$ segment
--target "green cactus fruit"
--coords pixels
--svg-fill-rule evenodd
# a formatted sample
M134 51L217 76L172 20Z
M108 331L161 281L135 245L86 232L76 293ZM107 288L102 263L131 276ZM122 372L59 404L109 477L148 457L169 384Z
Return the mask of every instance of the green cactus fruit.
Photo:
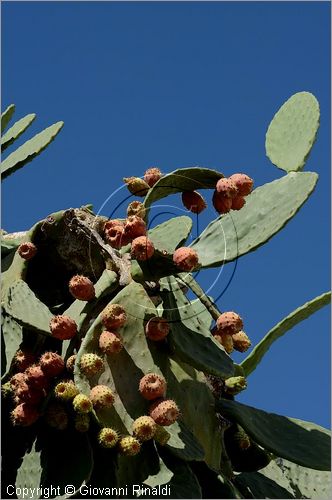
M200 214L206 207L207 206L205 201L202 195L199 193L195 191L186 191L182 193L182 200L183 204L187 209L193 213Z
M26 403L22 403L17 406L14 409L11 413L11 420L14 426L15 425L27 427L35 423L38 419L40 415L37 409L33 406Z
M80 413L75 416L74 425L76 431L83 433L88 431L90 426L90 417L88 414L84 414Z
M215 340L223 346L225 350L228 354L232 353L234 349L233 340L233 339L232 335L227 333L226 334L222 334L216 333L214 335Z
M238 195L238 189L234 181L230 178L223 178L219 180L218 181L216 185L216 191L225 198L233 198Z
M143 398L147 400L153 400L165 396L167 386L166 381L163 377L157 374L153 373L149 373L142 377L139 384L139 391Z
M126 456L133 456L138 454L141 448L141 445L139 441L135 438L131 436L125 436L119 440L118 447L120 453Z
M93 407L92 403L88 396L87 396L83 394L78 394L74 397L73 402L73 407L76 412L82 414L86 414L92 411Z
M84 276L80 275L75 275L70 279L69 284L69 290L71 294L75 299L85 301L89 301L95 299L95 290L94 285L90 279Z
M246 202L245 198L242 196L236 196L236 197L232 199L232 204L230 209L239 211L238 210L242 209Z
M103 359L99 356L93 353L84 353L81 358L80 361L80 368L81 370L88 378L101 373L104 371L104 364Z
M125 310L121 305L117 304L108 304L104 309L101 314L101 320L103 324L107 329L111 331L118 328L122 327L126 322L127 318Z
M222 195L215 190L212 198L212 202L215 209L219 214L225 214L229 212L231 210L232 206L232 198L227 198Z
M77 333L77 326L75 321L69 317L64 315L57 315L52 318L50 322L50 329L52 337L56 338L60 340L68 340L74 337Z
M37 247L31 242L24 242L19 245L18 249L18 253L22 259L26 260L30 260L31 259L36 255L37 251Z
M247 385L247 383L245 377L241 376L237 376L235 377L231 377L225 380L225 384L224 389L226 393L233 395L235 395L246 389Z
M123 348L123 344L121 339L119 335L116 333L105 331L103 331L100 336L99 339L99 345L100 349L104 354L109 355L116 354L120 352Z
M74 354L69 357L66 362L66 368L69 373L73 373L74 371L75 364L76 360L76 354Z
M55 352L45 352L41 357L39 362L41 369L46 376L51 377L56 377L60 375L64 371L65 367L64 361L60 355Z
M251 440L250 446L246 448L245 445L243 448L244 441L238 433L237 426L232 426L224 432L224 441L227 454L231 462L234 471L239 472L255 472L267 466L271 460L271 455L264 450Z
M14 359L14 363L16 368L19 372L23 372L30 366L34 364L37 360L35 355L31 352L27 350L21 350L21 349L16 352Z
M150 240L145 236L141 236L136 238L132 241L131 254L132 257L139 261L145 261L149 259L153 256L155 250L152 241Z
M166 399L161 399L154 402L151 406L149 412L152 419L159 425L164 426L168 426L174 423L179 418L180 412L178 407L174 400Z
M131 241L136 238L141 236L145 236L147 231L146 225L143 219L135 215L133 216L129 216L125 224L124 231L127 238Z
M49 380L47 375L42 370L40 365L32 365L25 370L24 375L25 373L25 378L26 384L30 387L32 387L40 389L47 389L49 385Z
M252 192L254 183L252 177L251 179L248 175L241 173L237 173L230 176L229 179L233 181L235 184L237 188L238 192L237 191L237 196L243 197L248 195Z
M148 187L153 187L160 179L162 177L162 173L159 168L155 167L150 167L152 168L147 169L144 174L144 181L150 186Z
M150 188L149 184L144 180L138 177L130 177L128 178L123 178L123 180L127 185L127 187L130 193L140 197L144 197L148 192Z
M244 352L248 350L251 345L251 341L247 335L244 331L240 330L240 331L233 335L232 336L233 339L234 349L240 352Z
M168 322L165 318L157 317L157 316L150 319L147 323L145 327L145 333L147 338L154 341L159 341L165 339L169 333L170 327Z
M55 387L54 391L57 398L64 401L69 401L74 399L75 397L79 392L78 388L76 386L72 380L65 380L60 382L55 386Z
M241 317L236 313L231 311L229 312L225 312L220 315L217 320L216 325L218 334L230 334L232 335L240 331L243 327L243 322Z
M156 431L157 426L155 422L151 417L147 416L141 416L134 421L132 428L134 436L141 442L149 440L153 438Z
M108 386L102 385L97 385L91 389L90 394L90 398L94 408L97 410L104 408L109 408L113 406L114 402L114 395L112 390Z
M1 393L3 397L3 398L7 399L8 398L13 397L13 389L11 385L10 381L7 382L1 386Z
M145 218L146 214L146 210L143 203L140 202L135 200L130 203L127 208L127 215L128 217L133 216L137 216L143 219Z
M162 446L164 446L167 444L171 437L171 434L163 427L158 425L157 424L156 429L154 436L154 440L159 444Z
M174 251L173 257L173 261L177 268L182 271L186 271L190 272L197 267L199 260L198 255L196 251L190 248L186 247L181 247Z
M251 445L251 441L249 437L241 426L237 425L237 429L234 433L234 439L242 450L248 449Z
M51 427L58 430L65 430L68 426L68 415L65 408L61 403L55 402L51 402L48 406L45 413L45 422Z
M118 443L119 437L117 431L111 428L106 428L106 427L102 429L101 429L99 433L98 434L98 441L101 447L106 448L113 448Z

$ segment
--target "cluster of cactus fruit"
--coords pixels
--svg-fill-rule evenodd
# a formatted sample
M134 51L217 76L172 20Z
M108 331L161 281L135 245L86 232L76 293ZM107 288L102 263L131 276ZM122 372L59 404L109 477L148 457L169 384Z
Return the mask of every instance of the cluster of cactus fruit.
M240 365L229 357L234 350L244 353L252 346L241 317L234 311L220 311L213 299L202 290L193 273L235 259L267 241L286 224L312 192L317 180L317 174L297 172L303 158L295 158L292 171L283 178L253 190L253 179L244 172L226 176L214 170L195 167L164 174L156 167L148 169L143 176L123 179L130 193L145 200L130 200L124 220L95 215L89 206L57 212L37 223L30 231L2 237L4 280L2 296L3 314L3 339L6 354L2 388L8 445L3 458L4 472L19 486L60 483L62 496L64 483L74 484L79 499L81 485L120 487L137 482L153 493L155 486L170 484L172 498L253 498L256 491L278 483L282 471L278 460L291 467L299 467L304 473L328 470L329 443L326 430L307 422L295 421L241 404L234 398L247 387L247 379L273 341L295 324L330 301L330 293L323 294L292 313L291 320L272 329ZM155 227L149 227L149 212L153 202L179 192L188 215L174 218ZM191 230L191 214L199 214L209 205L198 189L214 189L212 204L219 215L190 246L183 246ZM278 135L272 132L280 120L278 113L270 125L267 137L267 151L277 165L286 170L284 155L276 155ZM315 110L315 98L306 92L294 95L285 105L291 116L310 102ZM221 259L225 243L220 235L220 222L226 234L233 225L238 229L239 241L228 245L228 254ZM307 156L313 139L303 132L296 150ZM76 468L60 467L52 474L52 462L64 460L64 454ZM19 167L12 160L8 169L7 175ZM271 481L263 484L258 469ZM314 427L319 436L316 441L310 430ZM299 438L302 444L299 449L293 443ZM273 438L276 427L280 428L277 439ZM197 299L189 298L189 290Z

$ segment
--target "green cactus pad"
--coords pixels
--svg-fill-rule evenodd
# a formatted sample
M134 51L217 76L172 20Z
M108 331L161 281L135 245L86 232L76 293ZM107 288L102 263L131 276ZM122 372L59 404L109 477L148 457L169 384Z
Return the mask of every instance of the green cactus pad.
M60 121L52 125L33 137L8 156L2 163L1 170L3 180L17 170L21 168L42 152L54 139L64 125L64 123Z
M1 240L1 257L2 259L9 254L17 249L20 244L21 244L23 240L23 236L21 237L16 238L4 239L2 235Z
M11 119L15 111L15 105L11 103L1 115L1 134L3 133Z
M176 248L184 244L190 233L192 228L192 221L190 217L186 216L181 216L172 218L148 231L148 237L152 242L157 250L161 252L164 251L168 253L173 253Z
M226 417L239 423L245 430L250 437L265 449L280 457L287 459L302 466L320 470L330 470L331 464L331 435L330 431L320 426L313 423L300 420L271 413L233 401L222 399L216 402L216 410Z
M204 189L213 189L219 179L223 177L223 174L217 171L211 169L196 167L189 168L184 168L176 170L171 173L164 176L150 189L144 201L144 205L148 210L150 208L151 204L163 198L175 193L191 190Z
M8 147L29 127L36 117L36 114L29 114L19 120L3 135L1 139L1 150L4 151Z
M302 170L311 149L315 141L319 124L320 115L319 104L314 95L308 92L299 92L290 97L281 107L272 120L267 130L265 146L267 155L273 164L279 168L288 172Z
M327 292L306 303L294 311L273 327L255 347L247 357L241 364L246 376L253 372L257 367L266 353L273 343L299 323L307 318L323 307L331 302L331 292Z
M293 217L314 190L318 177L317 173L307 172L292 172L282 178L257 188L247 198L246 205L239 211L233 211L212 221L198 238L191 244L191 248L197 251L202 267L214 267L219 266L223 263L232 261L245 254L254 250L266 242L286 225L289 220Z
M3 310L1 316L1 333L4 345L2 345L2 355L1 372L2 374L9 370L12 360L22 341L22 326L17 323L14 319Z

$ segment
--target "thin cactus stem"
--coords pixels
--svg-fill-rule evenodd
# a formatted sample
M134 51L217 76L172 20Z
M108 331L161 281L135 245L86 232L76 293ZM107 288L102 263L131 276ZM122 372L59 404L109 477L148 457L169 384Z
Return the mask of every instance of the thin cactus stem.
M209 297L205 294L203 290L190 274L179 274L176 276L192 290L192 291L202 303L210 313L213 319L217 320L221 313L219 310Z

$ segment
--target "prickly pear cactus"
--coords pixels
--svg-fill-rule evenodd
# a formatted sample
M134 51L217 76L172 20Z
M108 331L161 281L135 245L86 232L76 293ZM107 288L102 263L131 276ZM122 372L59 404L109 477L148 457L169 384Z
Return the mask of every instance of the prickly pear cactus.
M164 175L157 167L147 169L143 178L129 177L123 179L132 197L122 219L112 219L94 214L90 206L66 209L46 216L29 230L9 235L2 231L2 333L3 467L2 498L21 497L25 487L35 497L47 497L52 487L52 497L92 497L249 498L309 498L327 495L330 464L330 436L328 431L313 423L270 413L236 402L237 395L248 387L247 378L276 339L330 301L330 292L323 294L300 307L271 329L257 346L251 350L250 332L246 332L246 319L234 311L221 311L195 280L195 272L206 267L216 267L256 249L284 227L311 195L319 177L313 172L289 172L282 178L254 189L254 181L247 174L232 172L226 174L201 167L179 169ZM302 169L316 133L319 113L315 98L306 92L291 98L273 120L267 135L267 150L272 161L285 171ZM5 178L40 153L55 136L63 125L59 122L26 143L3 161L3 173ZM172 218L156 226L149 224L149 212L154 202L174 193L181 197L188 215ZM192 214L199 215L209 204L213 205L218 215L190 246L186 243L192 227ZM29 115L15 123L2 137L2 148L7 148L22 134L36 116ZM2 132L6 129L14 111L12 105L2 114ZM232 359L233 350L242 353L243 361L236 365ZM298 116L306 115L305 129L298 130ZM295 138L296 144L288 140L286 150L281 147L286 136ZM213 190L212 196L203 197L197 190ZM195 294L196 300L188 299L188 290Z

